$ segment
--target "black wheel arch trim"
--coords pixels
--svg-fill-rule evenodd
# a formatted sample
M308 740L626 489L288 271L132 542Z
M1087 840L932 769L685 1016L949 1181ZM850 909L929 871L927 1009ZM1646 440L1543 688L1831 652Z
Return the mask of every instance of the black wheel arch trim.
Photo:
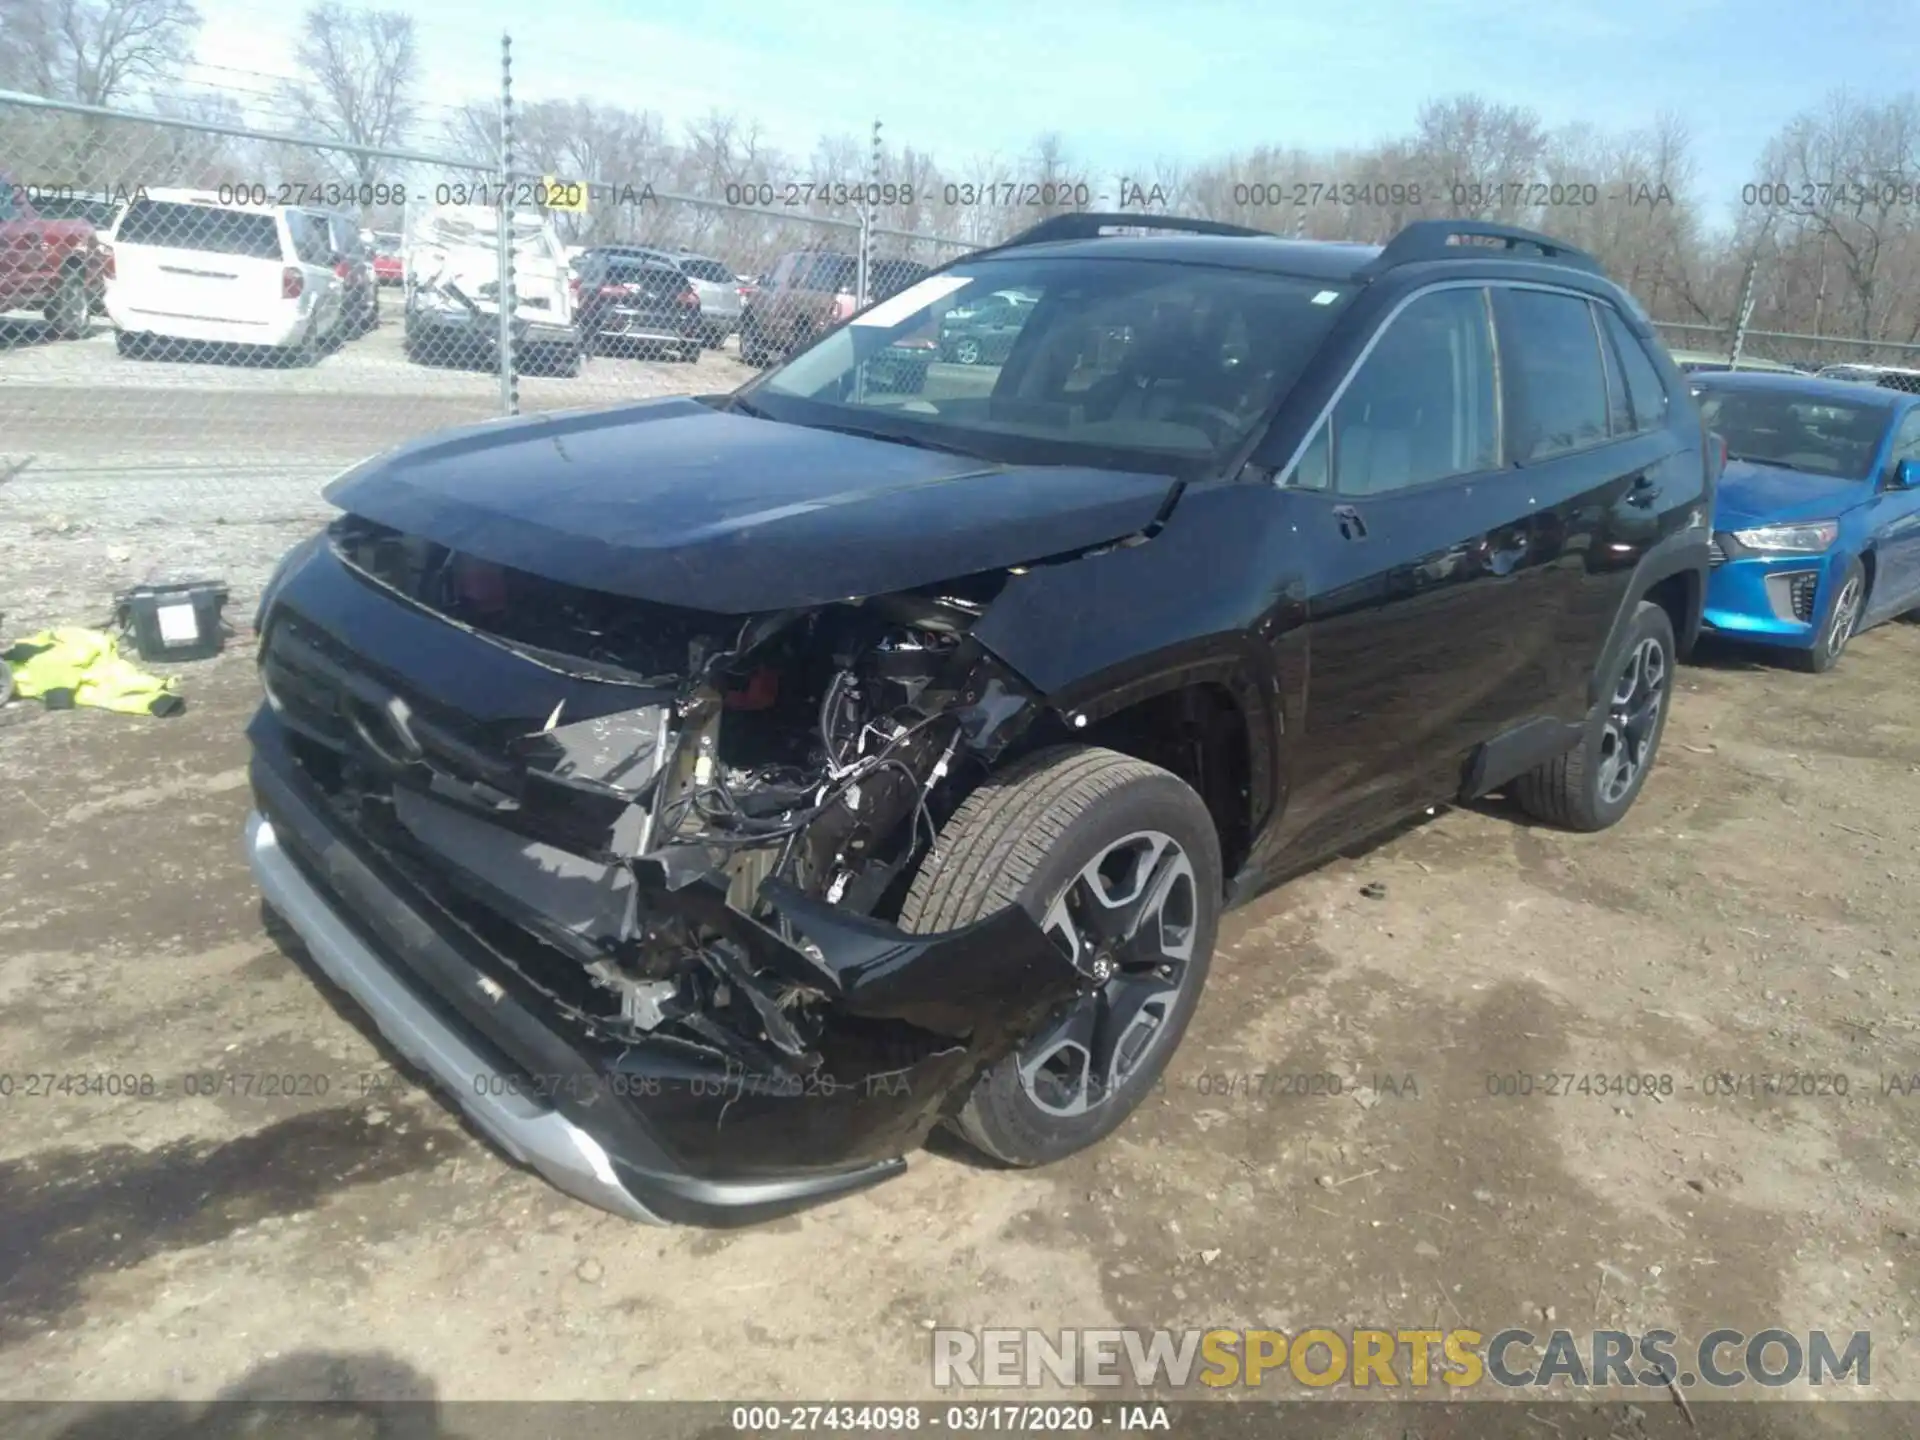
M1044 698L1043 704L1057 722L1047 730L1064 738L1082 738L1086 730L1145 702L1205 686L1223 694L1240 719L1246 754L1237 757L1245 766L1247 789L1242 820L1249 840L1285 808L1286 774L1281 752L1287 722L1278 675L1269 654L1255 654L1230 635L1213 640L1192 642L1082 679Z
M1625 597L1612 622L1589 679L1587 704L1596 705L1613 687L1612 671L1620 645L1640 603L1660 584L1676 576L1691 575L1695 578L1683 623L1675 627L1676 659L1690 654L1701 630L1709 570L1710 530L1703 526L1674 533L1651 545L1636 564Z

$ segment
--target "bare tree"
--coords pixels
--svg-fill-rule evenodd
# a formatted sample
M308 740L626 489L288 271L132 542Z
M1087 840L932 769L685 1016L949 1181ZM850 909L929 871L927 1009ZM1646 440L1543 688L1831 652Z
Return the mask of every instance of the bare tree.
M171 79L188 59L202 19L190 0L0 0L0 78L51 97L102 106L128 100L140 91Z
M350 8L334 0L325 0L307 11L294 57L307 80L288 85L289 96L305 123L326 137L357 146L395 147L404 141L415 119L414 89L418 79L418 61L412 17L402 12ZM362 187L378 180L383 162L365 155L345 155L340 168Z

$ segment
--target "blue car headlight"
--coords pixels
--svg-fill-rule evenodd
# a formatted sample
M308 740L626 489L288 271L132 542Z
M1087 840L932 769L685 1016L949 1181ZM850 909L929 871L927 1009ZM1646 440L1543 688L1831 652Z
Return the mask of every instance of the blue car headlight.
M1766 526L1732 532L1734 537L1742 546L1758 552L1788 554L1816 554L1828 550L1837 539L1839 526L1837 521L1828 520L1808 523Z

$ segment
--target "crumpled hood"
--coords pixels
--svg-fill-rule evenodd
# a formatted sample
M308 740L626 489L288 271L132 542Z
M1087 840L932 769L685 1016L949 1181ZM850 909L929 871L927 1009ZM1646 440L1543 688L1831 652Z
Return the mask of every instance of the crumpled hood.
M1753 528L1762 525L1831 519L1871 498L1872 490L1867 481L1846 479L1735 460L1727 464L1718 485L1715 507L1715 528L1723 530Z
M614 409L493 421L438 434L363 463L328 485L325 498L345 511L478 557L565 583L668 605L728 614L796 608L900 590L1098 545L1138 532L1155 520L1175 486L1169 477L1085 468L1014 466L725 412L676 396Z

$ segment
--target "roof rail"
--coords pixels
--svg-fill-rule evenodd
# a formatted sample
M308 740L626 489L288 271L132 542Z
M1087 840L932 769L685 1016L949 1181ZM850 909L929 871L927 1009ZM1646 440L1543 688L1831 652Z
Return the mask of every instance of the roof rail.
M1368 278L1401 265L1434 260L1477 258L1475 253L1490 246L1454 243L1459 239L1501 242L1495 247L1507 251L1532 250L1535 258L1603 275L1600 263L1589 253L1537 232L1498 223L1467 220L1435 219L1408 223L1360 273Z
M988 250L998 251L1037 244L1102 237L1110 227L1132 231L1149 230L1249 238L1277 238L1269 232L1226 223L1188 217L1120 212L1069 212L1047 218Z

